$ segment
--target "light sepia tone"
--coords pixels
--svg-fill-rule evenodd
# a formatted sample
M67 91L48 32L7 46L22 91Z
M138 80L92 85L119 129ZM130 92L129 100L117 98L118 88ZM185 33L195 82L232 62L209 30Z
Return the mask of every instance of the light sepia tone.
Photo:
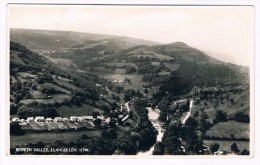
M250 78L250 63L253 59L254 8L249 6L177 6L74 6L44 5L9 5L8 19L10 34L10 154L15 155L31 154L42 155L126 155L150 156L155 155L227 155L231 156L244 155L250 155Z

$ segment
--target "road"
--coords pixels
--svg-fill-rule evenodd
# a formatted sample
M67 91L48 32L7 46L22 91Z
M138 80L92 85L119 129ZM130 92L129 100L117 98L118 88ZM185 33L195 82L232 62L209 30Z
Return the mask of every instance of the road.
M180 123L185 124L187 120L190 116L193 106L193 100L191 100L190 103L189 111L185 117L182 121L182 122Z
M137 121L135 122L137 122L135 126L134 127L134 128L138 126L140 122L140 118L139 117L133 108L131 110L131 105L128 104L130 104L130 100L129 102L126 102L125 105L129 114L130 110L131 111L133 112L133 116L134 114L137 118ZM125 119L129 118L129 117L128 113L124 118Z

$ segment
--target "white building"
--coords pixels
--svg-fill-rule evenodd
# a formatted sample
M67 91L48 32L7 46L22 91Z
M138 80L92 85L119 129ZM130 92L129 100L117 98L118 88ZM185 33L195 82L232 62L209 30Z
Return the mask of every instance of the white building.
M61 117L55 117L54 120L55 122L59 122L63 121L63 118Z
M79 118L75 116L71 116L70 119L70 121L76 122L80 119Z
M71 121L69 119L64 117L62 120L63 121Z
M18 118L14 118L10 121L14 122L18 122L18 123L22 121Z
M44 117L42 116L37 116L39 117L35 117L34 121L38 123L39 122L44 122ZM28 118L27 117L27 119L28 119Z
M48 118L44 121L48 122L52 122L54 120L50 118Z
M28 117L26 121L29 122L33 122L34 121L34 117Z
M81 122L93 121L94 117L93 119L93 116L80 116L79 118L78 116L78 121Z

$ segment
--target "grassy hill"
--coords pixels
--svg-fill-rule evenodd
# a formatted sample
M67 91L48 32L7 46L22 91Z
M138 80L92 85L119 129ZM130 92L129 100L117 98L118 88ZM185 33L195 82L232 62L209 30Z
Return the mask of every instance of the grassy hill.
M125 37L111 35L99 34L82 33L78 32L64 31L41 30L28 29L10 29L10 40L16 42L20 43L25 46L31 50L39 52L44 51L52 50L56 50L75 47L74 48L96 43L103 44L108 41L108 47L116 46L122 49L131 47L139 45L154 45L157 43L153 42L144 40Z
M68 107L67 109L75 110L75 106L81 108L80 114L89 114L96 110L98 106L102 105L103 103L99 101L99 89L95 86L95 82L98 81L97 76L87 75L82 76L78 73L73 73L67 70L62 69L57 65L46 58L35 53L23 46L14 42L10 42L10 87L11 115L17 115L21 117L34 116L40 115L48 117L63 116L62 111L59 112L60 106Z

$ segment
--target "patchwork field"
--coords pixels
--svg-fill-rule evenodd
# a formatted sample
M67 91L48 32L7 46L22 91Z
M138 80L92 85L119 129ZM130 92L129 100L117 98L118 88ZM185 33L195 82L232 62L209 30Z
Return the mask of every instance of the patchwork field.
M207 131L206 135L210 136L221 137L226 137L230 138L230 135L233 134L235 138L246 138L248 139L250 135L249 132L249 124L247 123L242 123L233 121L229 121L227 122L220 122L215 125L209 130Z

